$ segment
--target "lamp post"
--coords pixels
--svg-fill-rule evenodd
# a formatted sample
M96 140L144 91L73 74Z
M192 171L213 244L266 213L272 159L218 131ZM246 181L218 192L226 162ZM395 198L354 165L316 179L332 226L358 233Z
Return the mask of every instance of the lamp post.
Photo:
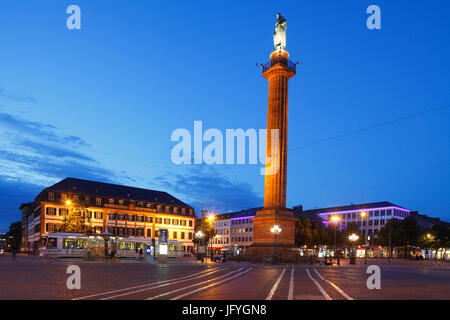
M367 251L368 241L367 243L368 237L368 216L369 216L367 212L366 211L362 211L364 212L361 212L361 217L366 219L365 224L365 249L364 260L364 264L367 264Z
M196 232L195 235L194 235L197 240L198 238L197 245L197 255L196 264L197 262L199 253L198 250L199 244L198 246L200 239L201 239L205 236L204 235L202 231L200 230ZM203 261L202 262L203 264Z
M211 214L208 216L208 220L211 225L212 225L212 221L213 222L215 217L213 216L215 215ZM212 239L210 239L211 243L211 260L212 262L213 254L213 243Z
M354 233L349 236L349 239L352 243L352 249L353 249L350 256L350 264L356 264L355 257L355 249L354 244L359 238L360 237L355 234Z
M273 233L275 237L274 255L274 259L277 255L277 250L278 240L278 236L281 232L282 230L278 225L274 225L270 230L272 234Z
M337 226L340 220L339 216L332 216L331 219L335 226L334 231L334 251L337 255L337 265L340 265L339 253L337 251Z
M428 258L428 254L429 242L431 238L431 234L429 233L428 232L426 236L427 240L426 251L426 255L425 259L427 260Z

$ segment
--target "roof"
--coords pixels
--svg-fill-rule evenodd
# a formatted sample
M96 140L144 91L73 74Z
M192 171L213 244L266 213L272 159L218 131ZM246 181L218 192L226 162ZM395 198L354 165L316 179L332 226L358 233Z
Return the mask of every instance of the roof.
M230 213L218 214L216 215L216 219L220 220L238 218L242 218L251 216L255 216L257 211L259 211L263 209L263 207L256 207L258 208L253 208Z
M122 199L170 205L181 207L192 208L192 207L174 197L166 192L132 187L107 183L71 178L66 178L61 181L45 189L36 197L36 201L40 201L46 199L45 193L50 191L76 194L93 197L109 198Z
M305 210L302 212L311 214L311 213L315 214L322 213L328 213L346 211L359 210L372 209L388 207L395 207L406 210L410 210L389 202L384 201L386 202L379 202L360 204L353 204L345 206L332 207L315 209L309 210Z

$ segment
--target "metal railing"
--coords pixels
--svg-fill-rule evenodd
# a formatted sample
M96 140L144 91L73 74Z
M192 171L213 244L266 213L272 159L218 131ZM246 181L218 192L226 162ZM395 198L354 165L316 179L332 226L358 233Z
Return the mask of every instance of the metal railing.
M284 66L290 69L294 72L296 72L296 63L295 63L290 60L286 59L275 59L272 61L270 61L263 65L262 66L262 71L264 72L271 68L272 66L277 64L279 63Z

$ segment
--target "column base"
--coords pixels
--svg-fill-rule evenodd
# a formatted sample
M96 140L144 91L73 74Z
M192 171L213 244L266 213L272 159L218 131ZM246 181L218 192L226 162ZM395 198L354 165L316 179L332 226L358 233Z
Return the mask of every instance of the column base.
M249 248L248 256L254 261L263 261L265 257L274 257L274 252L275 244L263 243L255 243L257 244L252 244ZM299 249L298 247L292 244L277 244L277 260L281 262L297 262L298 259Z

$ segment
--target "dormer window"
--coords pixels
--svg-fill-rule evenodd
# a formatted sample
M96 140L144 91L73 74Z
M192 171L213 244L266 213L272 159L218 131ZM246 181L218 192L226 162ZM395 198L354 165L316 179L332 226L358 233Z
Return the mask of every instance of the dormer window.
M65 194L61 194L61 201L63 202L67 201L67 195Z
M122 205L124 205L124 200L119 200L119 204Z
M90 204L90 201L89 197L85 197L85 202L86 204Z
M109 201L110 204L114 204L114 199L110 198Z
M53 201L54 199L55 194L53 193L49 193L48 196L48 200Z
M102 201L101 198L96 198L96 204L97 206L101 206L102 205Z

